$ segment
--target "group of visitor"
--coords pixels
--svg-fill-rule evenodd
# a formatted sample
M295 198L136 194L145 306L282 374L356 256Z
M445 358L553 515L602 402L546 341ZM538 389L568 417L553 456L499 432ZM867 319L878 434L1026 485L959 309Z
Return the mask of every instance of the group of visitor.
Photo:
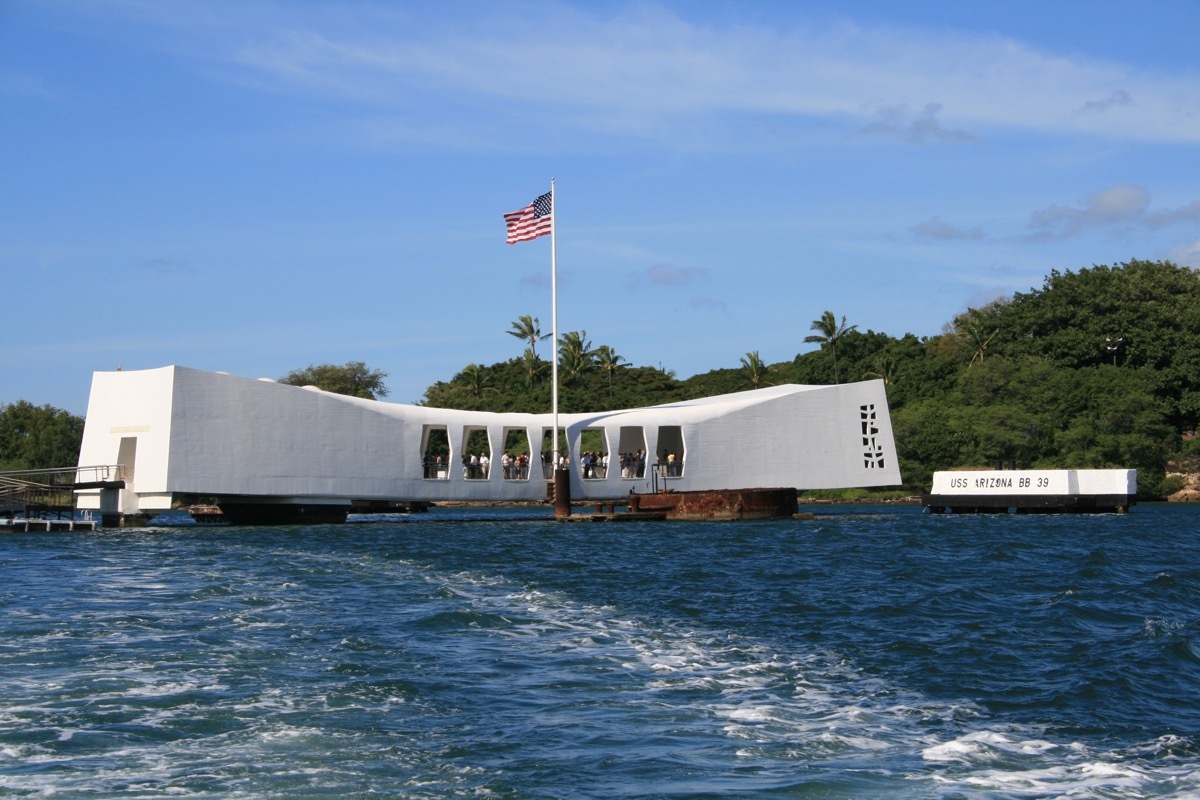
M602 480L607 478L610 464L609 453L601 451L586 451L580 455L578 462L583 479ZM529 478L530 458L526 453L513 454L506 451L501 456L502 475L505 480L525 480ZM647 454L645 450L640 449L635 452L629 451L620 454L619 464L621 479L639 479L646 476ZM471 480L488 480L490 470L490 459L486 452L464 454L461 460L464 479ZM658 457L655 467L659 474L668 477L681 477L683 461L676 452L664 450ZM448 480L447 459L427 454L424 460L424 478ZM564 453L559 456L559 468L569 468L571 461L569 454ZM548 466L552 460L551 453L542 453L544 466Z
M581 454L580 461L580 465L582 476L586 479L604 479L607 475L607 471L609 463L609 457L607 452L585 451Z
M501 460L502 474L505 480L526 480L529 476L529 461L528 457L524 452L514 456L507 451L502 454Z
M580 459L581 476L586 479L603 479L607 477L609 462L609 454L604 452L590 452L584 452ZM635 452L623 452L619 460L621 479L636 479L645 477L647 458L646 450L639 449ZM683 460L674 450L664 450L660 455L655 465L660 475L667 477L682 477Z
M646 453L644 449L640 449L635 452L625 452L621 454L620 463L621 477L624 479L635 479L644 477L645 473L646 459Z
M429 479L438 479L443 480L448 479L447 463L441 455L435 456L426 453L423 464L424 468L424 478Z
M659 458L658 464L660 469L668 477L680 477L682 473L682 459L673 451L663 451Z
M464 478L472 480L487 480L490 466L490 460L486 452L482 452L478 454L470 453L464 454L462 461Z

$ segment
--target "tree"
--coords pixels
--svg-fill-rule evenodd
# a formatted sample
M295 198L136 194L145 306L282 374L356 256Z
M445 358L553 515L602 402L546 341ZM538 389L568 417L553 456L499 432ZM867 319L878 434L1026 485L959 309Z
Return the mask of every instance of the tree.
M491 384L486 368L472 362L466 366L455 379L455 382L461 383L468 393L477 399L482 397L485 393L493 393L497 391Z
M1077 368L1103 365L1154 372L1160 383L1160 396L1168 400L1171 423L1181 431L1200 427L1200 316L1200 271L1168 262L1133 261L1113 266L1098 265L1075 272L1052 270L1041 289L1014 295L1011 300L968 311L966 315L988 329L999 330L987 351L989 359L994 355L1034 355L1062 367Z
M951 427L948 420L949 412L944 402L932 398L917 401L893 413L891 417L901 472L907 484L911 486L929 486L935 471L964 464L957 430Z
M519 362L526 379L526 389L532 389L538 376L544 371L548 364L540 359L531 347L526 348Z
M541 334L539 318L528 315L523 315L513 322L509 334L529 343L529 347L536 357L536 342L550 338L551 334Z
M378 399L387 395L388 390L382 381L388 373L375 370L369 370L364 362L352 361L340 366L330 364L310 365L304 369L290 372L278 382L298 386L312 385L329 392L367 399Z
M966 327L966 333L970 338L970 342L974 349L968 366L973 365L977 359L981 363L985 360L986 352L988 346L998 331L994 330L987 334L977 323L971 322Z
M769 368L761 359L758 351L752 351L741 357L741 370L745 380L754 389L758 389L769 371Z
M839 325L833 311L825 310L820 319L812 321L811 329L819 333L805 337L804 343L819 343L823 346L829 344L832 353L835 377L835 383L840 383L837 366L837 341L851 331L856 329L857 325L847 326L844 314Z
M686 395L689 399L707 397L736 392L744 388L744 376L740 368L721 368L698 374L687 379L684 383Z
M596 363L606 374L609 398L613 393L613 379L616 373L624 364L626 360L621 356L609 345L601 345L594 351Z
M895 382L895 375L897 363L896 358L890 355L877 355L872 364L873 369L864 372L862 376L865 379L873 379L882 380L885 386L885 390L890 390Z
M74 466L78 463L84 423L82 418L48 405L37 407L24 399L0 408L0 470L30 470Z
M571 331L564 334L561 338L559 348L559 364L567 381L574 381L594 365L596 354L592 347L590 340L586 340L586 331Z

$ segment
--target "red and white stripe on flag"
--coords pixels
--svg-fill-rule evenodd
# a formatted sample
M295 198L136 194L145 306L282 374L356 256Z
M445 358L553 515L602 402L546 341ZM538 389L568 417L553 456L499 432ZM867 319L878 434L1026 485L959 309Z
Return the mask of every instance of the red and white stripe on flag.
M506 222L508 244L531 240L552 232L553 221L552 204L552 193L546 193L536 198L531 204L516 211L503 214Z

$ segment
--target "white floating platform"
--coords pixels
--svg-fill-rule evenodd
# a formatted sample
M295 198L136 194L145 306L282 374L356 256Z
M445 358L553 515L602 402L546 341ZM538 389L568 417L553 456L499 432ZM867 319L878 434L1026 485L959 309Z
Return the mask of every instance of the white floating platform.
M1137 500L1137 471L1118 469L1086 469L1082 470L1008 470L944 471L935 473L931 492L923 497L923 504L931 513L1003 513L1011 511L1018 513L1125 513Z
M74 531L93 531L97 528L94 520L23 518L0 520L0 532L20 533L39 532Z

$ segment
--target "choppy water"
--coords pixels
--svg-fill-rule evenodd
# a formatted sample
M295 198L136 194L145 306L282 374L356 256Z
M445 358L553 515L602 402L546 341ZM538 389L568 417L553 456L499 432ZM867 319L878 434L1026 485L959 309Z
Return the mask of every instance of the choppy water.
M1200 508L1141 505L1123 517L928 517L915 508L819 508L816 520L733 524L562 524L528 520L528 511L441 511L368 523L259 529L184 525L99 533L4 535L0 542L0 795L98 797L717 798L1179 798L1200 796L1200 559L1196 542Z

